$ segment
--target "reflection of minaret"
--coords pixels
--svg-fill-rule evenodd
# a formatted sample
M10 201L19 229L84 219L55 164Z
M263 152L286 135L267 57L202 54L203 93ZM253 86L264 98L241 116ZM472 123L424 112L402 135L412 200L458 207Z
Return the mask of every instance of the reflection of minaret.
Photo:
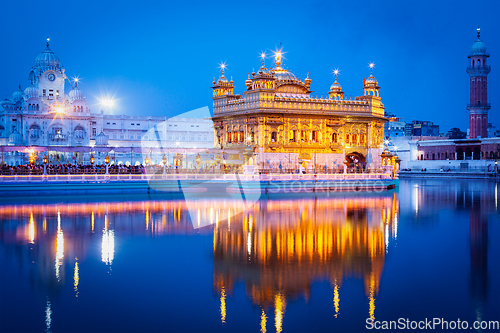
M487 217L481 213L480 204L480 200L473 200L474 203L470 211L470 259L471 265L470 278L470 290L473 301L479 309L479 310L486 301L488 290L488 230Z

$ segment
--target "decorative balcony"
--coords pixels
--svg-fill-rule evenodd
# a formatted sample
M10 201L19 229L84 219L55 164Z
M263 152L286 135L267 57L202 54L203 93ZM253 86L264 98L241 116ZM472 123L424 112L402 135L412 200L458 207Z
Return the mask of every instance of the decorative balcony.
M474 108L489 109L491 108L490 103L488 103L482 104L484 103L477 104L477 103L475 104L467 104L467 108L469 109L470 108Z

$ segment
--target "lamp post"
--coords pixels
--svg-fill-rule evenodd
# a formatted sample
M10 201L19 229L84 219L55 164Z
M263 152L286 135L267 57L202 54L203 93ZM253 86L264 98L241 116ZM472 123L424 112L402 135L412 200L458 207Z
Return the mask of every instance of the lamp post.
M163 161L163 174L167 173L166 172L166 168L167 158L165 154L163 154L162 163Z
M106 175L109 175L109 168L108 170L109 165L109 161L110 159L108 154L107 152L105 157L106 171Z
M46 170L47 159L47 155L45 154L43 157L42 162L43 160L44 170L44 176L46 176L47 175Z

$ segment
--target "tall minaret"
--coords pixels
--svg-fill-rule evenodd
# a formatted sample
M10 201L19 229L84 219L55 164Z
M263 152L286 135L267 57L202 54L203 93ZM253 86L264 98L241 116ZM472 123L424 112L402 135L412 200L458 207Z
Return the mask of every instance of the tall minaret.
M478 27L477 32L477 38L472 47L471 54L467 57L471 59L467 72L470 77L470 102L467 108L470 114L470 138L488 138L488 110L490 109L490 105L487 100L487 76L491 69L489 65L487 65L486 60L490 55L486 52L486 47L480 38L480 30Z

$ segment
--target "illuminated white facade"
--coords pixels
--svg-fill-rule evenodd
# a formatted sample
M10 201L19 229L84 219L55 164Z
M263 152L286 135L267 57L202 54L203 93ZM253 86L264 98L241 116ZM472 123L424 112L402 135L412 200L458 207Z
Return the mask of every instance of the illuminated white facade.
M85 147L99 146L110 147L154 147L160 141L174 148L213 148L213 124L211 120L195 118L113 115L108 115L100 111L93 113L86 101L85 95L79 87L77 78L72 83L62 67L59 58L49 49L49 40L47 39L46 49L36 57L35 64L29 75L30 85L23 90L20 84L18 90L13 93L12 98L0 102L0 146L8 146ZM66 94L65 89L67 81L71 90ZM149 137L154 132L154 137Z

